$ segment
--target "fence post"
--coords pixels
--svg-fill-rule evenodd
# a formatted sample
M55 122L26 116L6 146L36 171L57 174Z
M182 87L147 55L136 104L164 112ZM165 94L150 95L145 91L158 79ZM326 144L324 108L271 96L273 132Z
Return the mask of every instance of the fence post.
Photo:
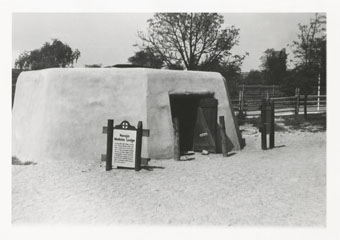
M239 119L243 119L244 115L244 92L242 89L239 93L239 113L238 117L239 115Z
M295 114L296 115L300 114L299 113L300 103L300 90L301 89L297 88L295 90L296 101Z
M266 100L262 98L261 111L261 143L262 150L266 150L267 149L267 145L266 128L266 123L265 125L266 117Z
M244 90L242 91L241 100L241 108L242 116L243 118L245 113L244 108Z
M106 171L110 171L112 168L112 154L113 134L113 130L114 120L110 119L108 119L107 132L107 143L106 160Z
M306 93L304 96L304 119L307 120L307 100L308 96Z
M320 75L319 73L318 80L318 84L317 97L318 95L317 102L317 112L321 111L320 110Z
M225 127L225 123L224 116L220 116L219 119L219 123L220 127L219 125L221 140L221 145L223 156L224 157L228 157L228 153L227 144L226 135L225 131L226 131Z
M270 141L269 146L270 148L274 148L275 138L275 108L274 101L272 100L270 101L271 111L271 116L270 120L271 122L270 127L271 125L270 134Z
M239 115L238 115L240 119L241 115L241 109L242 111L241 107L242 95L241 97L242 93L242 90L240 90L239 93Z

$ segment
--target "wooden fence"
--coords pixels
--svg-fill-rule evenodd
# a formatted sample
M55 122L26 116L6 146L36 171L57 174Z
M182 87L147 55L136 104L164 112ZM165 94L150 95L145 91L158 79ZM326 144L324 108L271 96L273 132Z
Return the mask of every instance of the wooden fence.
M278 96L283 96L286 94L280 89L282 88L278 85L244 85L244 84L238 86L238 90L239 92L241 91L245 93L248 97L254 97L258 98L259 95L266 95L280 97Z
M318 112L316 113L326 112L326 95L307 95L309 96L300 95L299 89L296 89L294 96L279 96L281 97L272 96L269 94L258 96L257 98L245 96L245 92L240 90L238 99L232 99L233 108L237 116L242 119L248 116L255 116L260 115L260 108L261 102L263 98L273 100L275 105L275 113L286 115L303 113L306 107L307 113Z

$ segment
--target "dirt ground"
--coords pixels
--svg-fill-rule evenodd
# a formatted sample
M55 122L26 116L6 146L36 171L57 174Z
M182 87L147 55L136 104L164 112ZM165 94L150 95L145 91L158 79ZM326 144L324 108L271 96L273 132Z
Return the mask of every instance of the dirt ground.
M277 118L278 128L282 127L285 130L276 132L276 148L265 151L261 150L260 133L251 123L241 126L243 136L246 140L246 147L240 152L231 153L229 157L223 158L221 154L211 154L207 157L195 152L195 159L190 161L154 160L149 161L150 169L144 169L139 172L123 169L106 172L104 164L99 162L89 163L81 163L68 160L51 162L47 160L43 164L12 165L12 224L108 224L183 225L258 226L326 226L326 133L323 128L318 132L318 127L305 125L305 130L284 126L285 120Z

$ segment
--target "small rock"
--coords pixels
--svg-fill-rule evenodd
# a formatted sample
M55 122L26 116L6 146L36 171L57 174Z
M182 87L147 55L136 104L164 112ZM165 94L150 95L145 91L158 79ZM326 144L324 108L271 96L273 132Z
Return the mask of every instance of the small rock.
M196 158L192 156L181 156L180 159L182 161L186 161L193 160Z
M210 153L206 150L202 150L202 153L200 154L204 155L208 155Z
M186 151L188 152L184 152L183 155L194 155L194 151Z

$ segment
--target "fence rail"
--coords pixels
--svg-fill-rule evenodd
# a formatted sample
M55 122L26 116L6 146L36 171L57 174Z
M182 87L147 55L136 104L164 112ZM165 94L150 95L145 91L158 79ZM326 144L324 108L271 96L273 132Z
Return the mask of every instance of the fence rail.
M273 97L268 94L260 96L257 96L257 98L247 95L241 89L238 100L235 98L231 100L233 105L233 109L238 117L242 119L247 116L253 116L260 115L260 107L263 96L264 97L273 101L275 105L275 112L281 114L287 115L292 114L298 115L300 113L305 111L310 113L311 112L325 112L327 104L326 95L300 95L300 90L296 88L294 96L273 96Z

